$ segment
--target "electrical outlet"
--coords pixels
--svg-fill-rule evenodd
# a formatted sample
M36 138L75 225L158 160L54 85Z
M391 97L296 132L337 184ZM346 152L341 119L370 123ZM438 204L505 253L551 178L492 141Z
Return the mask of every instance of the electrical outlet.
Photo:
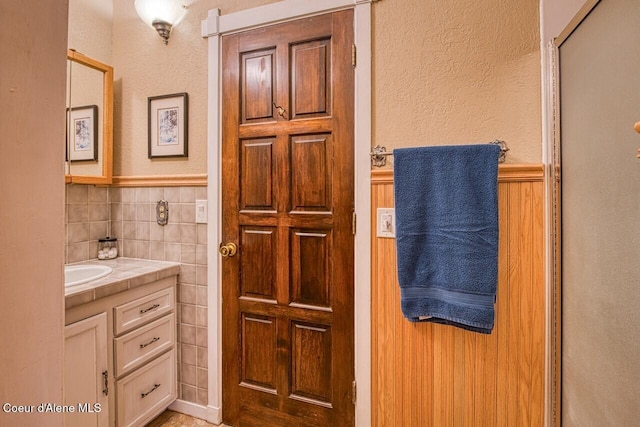
M196 200L195 209L195 222L198 223L207 223L207 200Z
M395 209L391 208L377 208L377 236L385 238L395 238Z

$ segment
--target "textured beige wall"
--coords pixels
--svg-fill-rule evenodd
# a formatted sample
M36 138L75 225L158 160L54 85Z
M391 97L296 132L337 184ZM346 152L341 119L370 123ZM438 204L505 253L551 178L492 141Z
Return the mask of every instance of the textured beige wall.
M540 64L538 0L491 0L480 2L472 0L407 0L403 1L383 0L373 4L373 62L374 144L381 144L390 148L407 146L472 143L503 139L510 147L508 163L536 163L541 162ZM271 0L243 0L230 3L222 0L201 0L192 5L186 18L174 30L167 47L163 45L158 35L138 18L132 0L115 0L114 6L115 148L114 175L138 175L189 174L206 173L207 43L200 35L200 24L209 9L219 7L224 14L275 2ZM177 92L189 92L189 159L147 160L147 97Z
M113 5L111 1L103 0L69 0L68 47L106 64L111 64L113 59L112 54L112 31Z
M0 1L0 56L3 60L0 70L0 102L3 107L0 122L2 137L0 144L0 179L3 206L0 212L0 362L0 405L38 405L44 402L63 404L63 351L64 299L63 289L64 189L63 169L64 155L64 108L67 31L67 11L65 3L57 0L25 0L20 2ZM6 413L0 408L0 426L62 426L62 414L48 413Z
M201 21L207 17L208 10L219 7L224 14L274 2L274 0L243 0L231 2L220 0L199 0L191 6L186 17L172 32L168 46L164 45L156 32L141 21L136 13L133 0L114 0L114 94L115 98L114 131L114 175L129 176L150 175L207 174L206 152L207 119L207 68L208 60L207 41L201 37ZM187 92L189 96L188 158L160 159L149 160L147 144L147 107L148 97L174 93Z
M373 97L374 119L374 143L390 148L411 146L473 143L501 139L507 142L510 149L507 158L508 163L539 163L541 159L541 132L539 22L537 0L449 0L411 0L401 1L383 0L374 4L374 44L373 51L374 93Z

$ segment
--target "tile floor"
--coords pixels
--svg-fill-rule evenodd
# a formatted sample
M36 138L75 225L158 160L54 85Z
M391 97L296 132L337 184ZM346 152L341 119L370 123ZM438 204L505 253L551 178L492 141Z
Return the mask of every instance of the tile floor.
M199 419L173 411L167 410L161 414L149 423L146 427L214 427L218 427L214 424L209 423L203 420ZM222 424L220 427L225 427Z

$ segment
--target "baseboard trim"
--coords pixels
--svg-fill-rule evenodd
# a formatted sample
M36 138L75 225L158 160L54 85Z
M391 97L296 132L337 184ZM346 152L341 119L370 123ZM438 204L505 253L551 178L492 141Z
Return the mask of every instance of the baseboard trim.
M186 415L205 420L208 422L218 425L222 424L221 416L221 412L220 408L209 406L204 406L183 400L177 399L169 407L169 409Z

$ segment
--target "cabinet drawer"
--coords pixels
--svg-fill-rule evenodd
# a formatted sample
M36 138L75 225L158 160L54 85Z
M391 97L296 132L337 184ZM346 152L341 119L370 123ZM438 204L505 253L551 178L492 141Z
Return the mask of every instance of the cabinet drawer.
M173 349L158 358L120 380L116 381L117 403L117 426L138 426L143 425L168 407L177 398L176 379L176 368L175 349Z
M151 320L155 319L167 313L173 311L175 305L174 288L172 287L157 292L122 305L114 307L114 335L117 336Z
M114 338L114 354L116 377L118 377L129 372L157 355L162 353L170 348L175 342L175 315L172 313L167 316L161 318L145 326L141 327L118 338Z

